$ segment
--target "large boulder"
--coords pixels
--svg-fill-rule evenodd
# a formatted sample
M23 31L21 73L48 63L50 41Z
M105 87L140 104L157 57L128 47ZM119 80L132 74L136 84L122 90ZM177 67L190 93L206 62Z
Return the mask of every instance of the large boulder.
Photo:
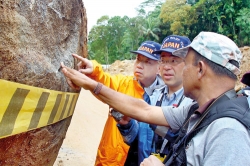
M87 21L85 9L82 0L0 0L0 86L0 165L33 165L38 166L53 165L70 123L79 92L69 88L63 75L60 71L60 62L64 62L68 66L75 68L77 62L73 58L70 54L75 53L87 57ZM51 97L52 93L55 97Z

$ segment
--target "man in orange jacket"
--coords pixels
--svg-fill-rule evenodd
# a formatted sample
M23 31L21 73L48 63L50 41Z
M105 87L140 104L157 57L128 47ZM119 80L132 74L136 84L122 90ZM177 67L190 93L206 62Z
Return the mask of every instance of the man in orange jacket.
M153 51L158 51L162 45L152 41L145 41L140 46L137 51L130 51L138 55L134 64L134 76L130 76L118 75L112 76L102 70L102 66L94 60L91 61L87 59L74 54L72 55L76 58L81 61L78 64L78 69L80 72L85 74L89 77L117 91L131 96L137 98L143 98L144 88L158 88L165 85L161 78L157 75L159 70L158 61L160 57L160 54L153 54L152 55ZM98 166L123 166L125 162L129 148L129 146L124 142L122 137L117 127L117 123L111 115L109 115L104 128L102 137L98 148L95 165Z

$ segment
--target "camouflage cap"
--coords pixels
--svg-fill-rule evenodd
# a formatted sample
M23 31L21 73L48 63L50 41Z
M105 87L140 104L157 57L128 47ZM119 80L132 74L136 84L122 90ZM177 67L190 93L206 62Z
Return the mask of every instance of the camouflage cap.
M232 40L227 37L223 35L212 32L200 32L194 39L190 45L186 47L177 50L173 52L173 55L178 56L184 58L187 54L189 47L193 48L195 50L200 54L210 60L220 65L225 67L236 75L240 74L240 69L236 66L229 62L229 60L234 60L238 62L240 66L240 64L242 57L241 51L240 51L238 47Z

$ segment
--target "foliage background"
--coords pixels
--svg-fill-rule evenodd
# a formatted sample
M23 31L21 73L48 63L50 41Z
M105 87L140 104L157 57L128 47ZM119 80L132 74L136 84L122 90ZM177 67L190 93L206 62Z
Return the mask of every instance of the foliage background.
M187 36L192 41L197 34L202 31L210 31L219 33L227 36L236 42L239 47L250 45L250 0L163 0L146 0L138 6L137 10L138 16L131 18L127 16L122 17L118 16L110 17L105 15L99 18L95 26L93 26L89 33L88 40L88 47L89 59L94 59L103 64L111 64L117 60L134 59L136 55L129 52L132 50L137 50L137 49L143 41L152 40L161 43L166 36L173 34Z

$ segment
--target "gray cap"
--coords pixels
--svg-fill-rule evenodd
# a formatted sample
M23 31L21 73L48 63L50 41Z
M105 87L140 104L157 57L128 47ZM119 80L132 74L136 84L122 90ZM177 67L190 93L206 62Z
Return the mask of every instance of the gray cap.
M227 37L223 35L212 32L200 32L194 39L190 45L186 47L182 48L179 49L173 52L173 55L178 56L184 58L187 54L189 47L193 48L195 50L200 54L210 60L220 65L225 67L236 75L240 74L240 69L236 66L229 62L229 60L234 60L238 62L240 64L242 57L241 51L240 51L238 47L232 40Z

